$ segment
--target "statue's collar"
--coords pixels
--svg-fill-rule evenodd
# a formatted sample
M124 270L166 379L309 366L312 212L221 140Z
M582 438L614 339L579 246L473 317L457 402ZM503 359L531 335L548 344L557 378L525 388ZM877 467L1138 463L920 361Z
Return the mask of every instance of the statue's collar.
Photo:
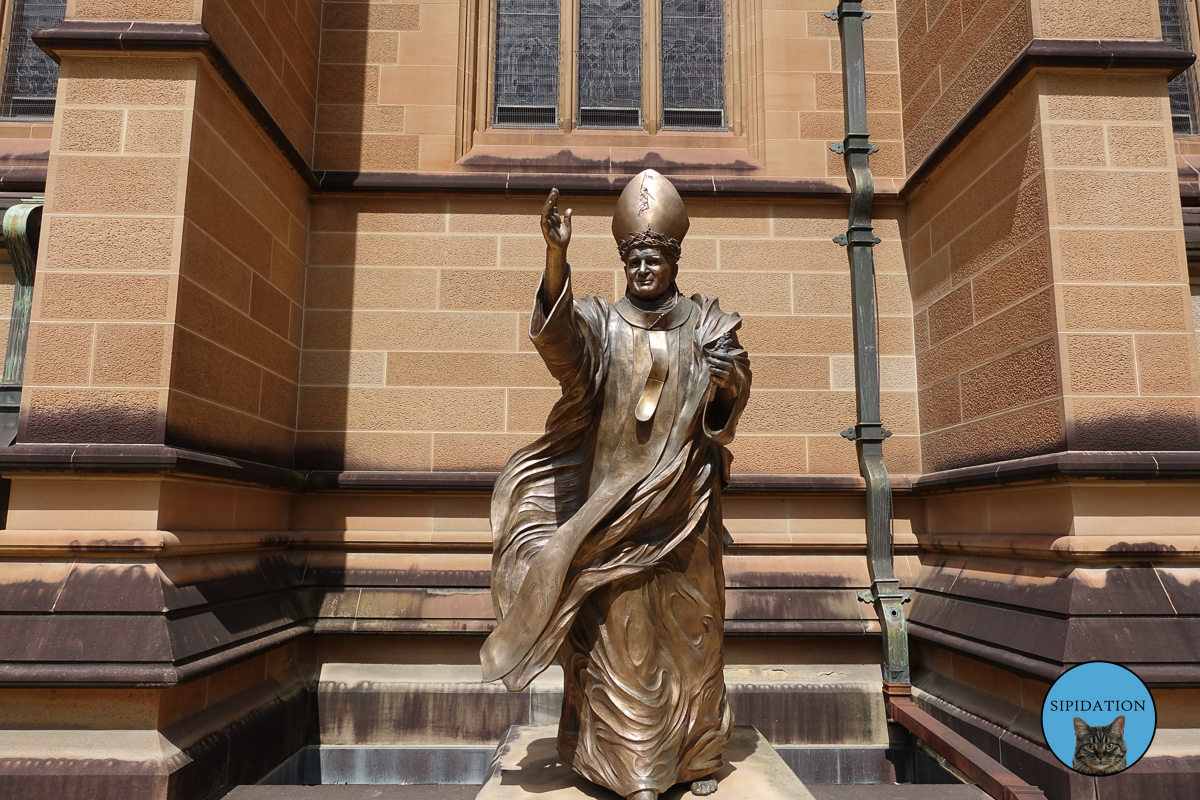
M680 293L678 301L672 309L664 314L642 310L631 303L627 296L615 304L615 308L622 318L635 327L650 330L669 330L680 326L689 319L694 305L688 298Z

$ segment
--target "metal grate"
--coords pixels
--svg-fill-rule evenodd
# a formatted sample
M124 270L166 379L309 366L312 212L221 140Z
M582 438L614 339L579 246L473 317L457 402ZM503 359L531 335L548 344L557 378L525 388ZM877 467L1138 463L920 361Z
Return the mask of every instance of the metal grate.
M583 128L636 129L642 128L642 0L580 0L578 64L579 78L578 127Z
M1175 135L1200 135L1200 122L1197 118L1197 102L1200 96L1195 65L1169 82L1169 94L1173 126ZM1160 16L1164 41L1180 50L1191 52L1193 48L1191 33L1191 22L1188 16L1186 0L1159 0Z
M663 127L668 129L721 130L725 128L724 111L725 95L724 0L662 0L662 35L661 62L663 113Z
M497 127L553 128L558 125L558 97L560 13L559 0L499 0L497 11L496 54L494 82L494 107L492 124Z
M10 34L6 50L3 83L0 89L0 118L14 120L36 120L53 118L59 66L32 42L30 34L34 31L55 27L63 22L67 0L13 0Z
M663 125L664 129L689 130L725 130L724 113L722 109L663 109Z

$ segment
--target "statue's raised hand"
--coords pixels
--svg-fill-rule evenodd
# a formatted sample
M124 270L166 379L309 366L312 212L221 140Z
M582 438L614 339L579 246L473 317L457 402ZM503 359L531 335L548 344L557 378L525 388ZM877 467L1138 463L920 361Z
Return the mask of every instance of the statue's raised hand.
M560 216L558 209L559 192L556 188L551 190L541 212L541 228L549 249L557 250L564 255L571 238L571 220L572 210L568 208L564 214Z

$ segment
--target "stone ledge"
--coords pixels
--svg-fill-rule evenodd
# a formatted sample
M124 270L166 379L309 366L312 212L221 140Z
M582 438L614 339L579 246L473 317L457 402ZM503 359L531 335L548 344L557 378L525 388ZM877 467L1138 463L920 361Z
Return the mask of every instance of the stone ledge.
M316 689L321 727L319 738L322 746L483 745L496 742L511 725L556 725L561 712L563 675L560 667L552 666L522 692L508 692L501 683L483 683L479 665L443 665L431 666L327 663L322 667ZM822 665L728 666L725 670L726 685L736 721L756 727L775 745L878 747L889 743L880 668L875 665Z
M466 493L490 493L499 472L307 470L288 468L165 445L149 444L80 444L24 443L0 449L0 472L6 475L30 473L154 473L222 479L296 491L363 490ZM896 474L891 476L893 495L926 495L950 491L1050 481L1083 479L1200 481L1200 451L1068 451L917 475ZM863 494L865 483L859 475L797 474L734 474L726 492L731 495Z

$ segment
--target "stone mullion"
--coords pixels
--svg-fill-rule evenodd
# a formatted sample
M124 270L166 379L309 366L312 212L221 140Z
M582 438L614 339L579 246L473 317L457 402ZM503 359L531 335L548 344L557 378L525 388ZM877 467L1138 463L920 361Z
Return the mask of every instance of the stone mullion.
M643 61L643 128L652 134L658 133L662 124L662 91L661 58L662 33L661 22L661 0L643 0L643 45L642 49Z
M563 0L560 5L560 23L559 115L560 119L560 129L566 134L575 129L576 121L578 86L578 54L579 22L578 5L576 0Z

